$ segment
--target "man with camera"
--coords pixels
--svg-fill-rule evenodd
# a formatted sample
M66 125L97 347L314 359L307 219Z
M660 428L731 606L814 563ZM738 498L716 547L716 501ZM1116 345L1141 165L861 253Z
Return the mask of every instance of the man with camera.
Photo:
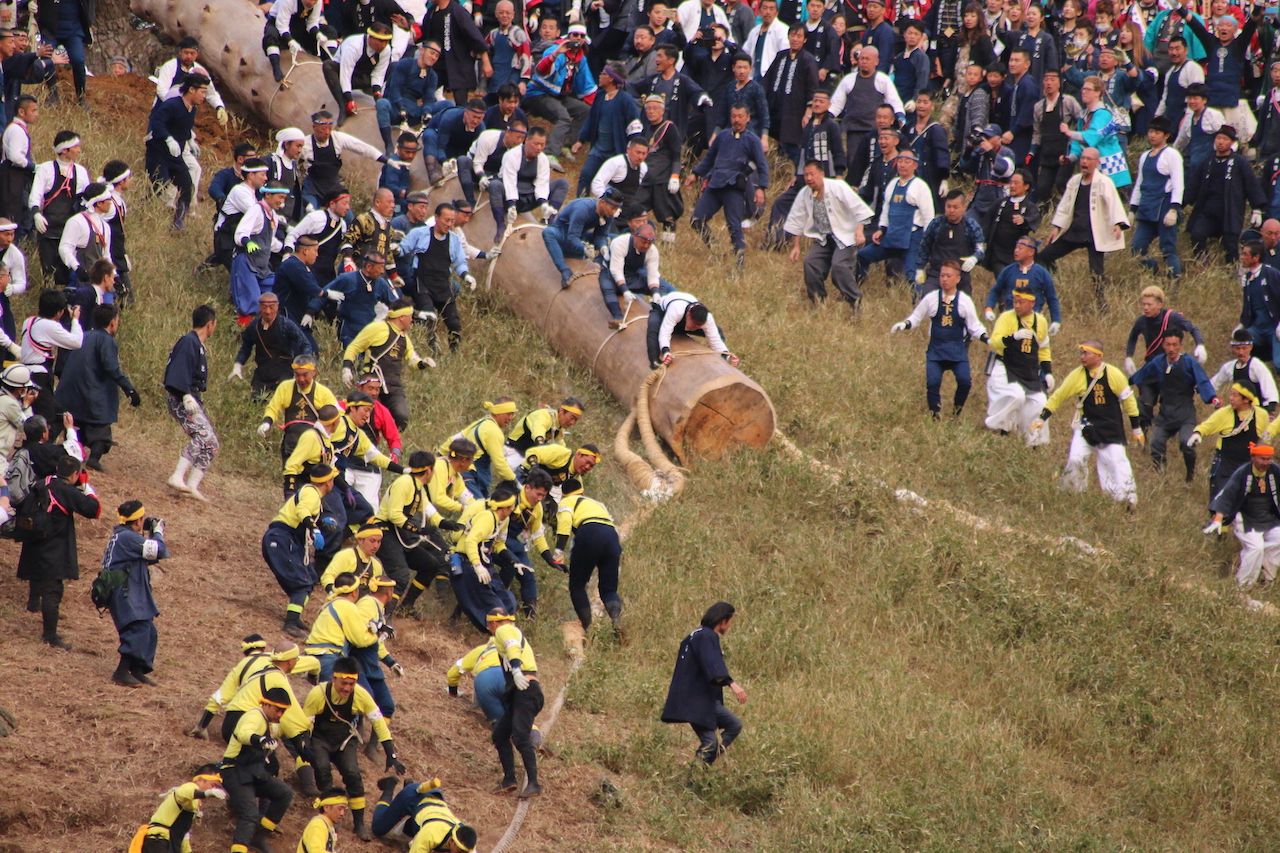
M157 684L148 676L153 670L158 638L154 621L159 612L152 590L150 572L153 564L168 556L164 536L164 520L147 515L141 500L128 500L117 508L117 521L104 551L99 578L94 591L104 586L113 586L107 605L120 640L118 665L112 676L113 683L132 688Z

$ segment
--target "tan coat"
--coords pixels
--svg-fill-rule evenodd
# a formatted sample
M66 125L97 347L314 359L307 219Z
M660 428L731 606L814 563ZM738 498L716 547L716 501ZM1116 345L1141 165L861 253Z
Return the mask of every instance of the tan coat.
M1090 215L1092 232L1095 248L1104 253L1123 250L1125 246L1123 234L1118 238L1113 234L1113 226L1118 224L1127 229L1131 224L1123 202L1111 179L1096 170L1090 185ZM1078 173L1070 178L1050 224L1065 233L1071 225L1077 196L1081 183L1081 175Z

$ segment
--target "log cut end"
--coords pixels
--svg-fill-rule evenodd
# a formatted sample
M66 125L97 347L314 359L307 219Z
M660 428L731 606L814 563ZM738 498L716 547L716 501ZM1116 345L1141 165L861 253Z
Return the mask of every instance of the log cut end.
M684 463L696 458L715 459L742 445L758 448L765 446L775 433L776 415L771 402L762 388L744 375L722 377L719 381L700 390L699 394L688 398L687 408L673 425L671 436L674 440L673 449Z

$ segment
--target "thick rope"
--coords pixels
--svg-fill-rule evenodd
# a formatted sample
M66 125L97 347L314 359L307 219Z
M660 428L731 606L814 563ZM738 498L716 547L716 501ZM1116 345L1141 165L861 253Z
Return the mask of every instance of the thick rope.
M621 324L617 329L612 331L598 347L591 361L590 370L594 374L598 359L607 345L618 335L624 331L631 325L643 319L647 322L649 315L648 311L643 315L638 315L632 319L628 319L632 306L640 302L639 298L628 301Z
M544 226L538 223L522 223L506 229L495 247L497 251L497 256L490 259L487 268L485 280L485 289L489 291L492 287L492 280L498 261L503 257L503 250L508 239L517 231L530 228L543 228Z
M288 71L285 74L282 80L277 84L275 89L268 101L267 116L273 116L273 107L276 96L282 91L290 87L287 84L291 75L296 68L307 65L323 65L323 61L317 58L313 60L309 59L301 61L293 60Z

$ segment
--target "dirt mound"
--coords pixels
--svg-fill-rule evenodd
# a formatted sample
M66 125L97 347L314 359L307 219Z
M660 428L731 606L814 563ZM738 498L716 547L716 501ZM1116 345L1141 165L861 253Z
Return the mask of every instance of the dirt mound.
M197 720L204 702L239 655L239 638L253 631L284 644L279 628L285 600L260 556L260 535L280 504L274 490L214 468L209 481L209 506L176 497L163 486L170 460L129 445L127 427L119 432L125 443L106 458L110 472L93 477L105 507L101 520L78 522L82 581L69 584L64 604L63 632L75 650L55 652L39 642L39 615L25 613L26 585L13 577L18 552L13 543L0 544L0 627L13 677L0 683L0 703L18 716L19 733L0 741L9 784L0 805L0 851L122 851L139 824L147 820L165 789L186 779L195 765L220 758L222 743L195 741L182 733ZM468 700L446 695L444 671L481 636L467 628L446 625L452 599L426 601L423 621L397 620L400 632L391 647L409 674L391 684L399 706L391 727L411 779L441 776L456 813L478 826L485 848L501 835L514 809L514 800L489 794L500 773L485 722ZM160 608L156 688L126 689L110 683L118 643L109 616L98 617L87 595L119 503L131 497L143 500L150 514L166 518L172 556L152 575ZM595 835L589 777L575 778L551 759L544 764L547 793L532 812L516 849L587 849ZM230 838L231 822L223 805L211 802L193 833L195 849L220 849ZM311 814L310 805L298 794L283 825L283 838L290 850ZM541 656L549 696L559 689L567 667L549 651ZM375 780L384 772L380 753L376 762L364 762L366 786L376 799ZM386 850L379 843L361 844L348 833L340 840L342 850ZM301 699L310 685L295 678L295 692ZM320 606L313 598L308 617Z

